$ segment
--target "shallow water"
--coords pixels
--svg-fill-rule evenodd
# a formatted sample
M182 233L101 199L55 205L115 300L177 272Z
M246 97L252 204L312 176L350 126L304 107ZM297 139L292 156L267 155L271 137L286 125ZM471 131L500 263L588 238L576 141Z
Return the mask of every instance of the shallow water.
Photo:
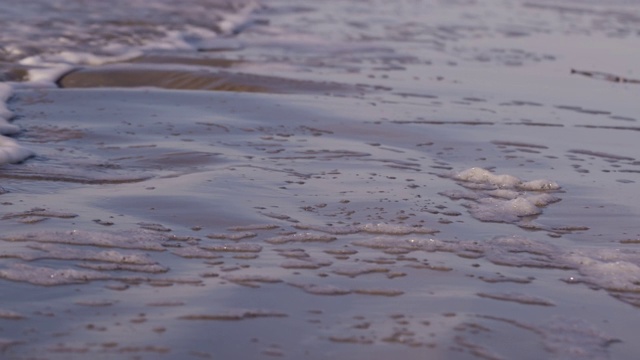
M305 4L277 0L254 4L211 5L197 0L182 8L166 0L140 6L140 13L105 15L99 5L33 5L11 10L25 19L69 17L74 34L93 23L111 23L121 32L144 17L144 26L133 29L135 42L96 31L85 41L65 34L51 44L43 43L44 26L3 32L13 52L5 50L2 67L11 95L8 105L21 132L11 138L34 155L23 162L1 165L0 276L4 288L0 313L0 349L7 358L291 358L576 359L632 359L640 350L634 338L640 301L640 237L637 183L640 172L637 113L640 7L638 2L538 1L399 1L329 1ZM82 6L92 6L94 20L83 18Z

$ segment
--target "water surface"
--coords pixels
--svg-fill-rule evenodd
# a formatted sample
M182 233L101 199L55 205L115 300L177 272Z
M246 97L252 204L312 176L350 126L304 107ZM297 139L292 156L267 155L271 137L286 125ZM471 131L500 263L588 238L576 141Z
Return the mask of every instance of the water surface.
M640 2L458 1L356 1L228 3L193 0L140 2L133 12L115 4L109 13L100 4L36 2L6 8L3 25L0 70L6 85L11 124L20 127L3 150L28 149L25 161L1 165L0 276L4 288L0 316L0 347L7 358L279 358L534 359L632 359L640 350L634 339L640 297L640 237L637 183L640 169L636 99Z

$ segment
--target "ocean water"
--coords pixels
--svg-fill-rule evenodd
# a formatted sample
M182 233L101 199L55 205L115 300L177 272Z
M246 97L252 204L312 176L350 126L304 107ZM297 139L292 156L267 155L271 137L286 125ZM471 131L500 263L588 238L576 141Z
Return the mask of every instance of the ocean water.
M640 324L640 191L640 105L640 1L537 0L454 1L416 0L236 1L174 0L100 2L36 0L19 3L0 2L0 131L0 357L10 359L271 359L636 359L640 351L635 334Z

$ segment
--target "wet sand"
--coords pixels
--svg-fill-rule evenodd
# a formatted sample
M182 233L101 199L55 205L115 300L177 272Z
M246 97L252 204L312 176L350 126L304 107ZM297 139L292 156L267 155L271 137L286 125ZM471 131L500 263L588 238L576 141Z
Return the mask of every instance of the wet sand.
M22 132L15 138L37 155L22 164L3 165L0 173L1 277L4 288L0 316L0 352L9 359L130 358L157 359L209 358L408 359L632 359L640 350L634 336L640 304L639 195L637 88L631 68L636 55L626 50L635 38L614 37L602 43L630 56L612 60L591 46L602 35L579 32L585 18L623 19L619 13L587 12L537 2L519 7L521 18L536 12L544 26L485 28L430 28L421 33L370 22L365 26L326 18L321 14L342 14L274 3L265 11L272 23L226 41L229 46L187 55L161 52L99 66L81 65L56 81L59 88L28 86L17 89L9 105ZM442 14L464 16L463 5L440 5ZM434 42L416 50L414 41L436 37L453 48ZM312 31L335 22L340 25L325 33ZM301 32L274 36L288 26ZM346 32L354 43L335 40ZM555 19L556 14L567 15L568 24ZM379 38L355 38L380 31Z

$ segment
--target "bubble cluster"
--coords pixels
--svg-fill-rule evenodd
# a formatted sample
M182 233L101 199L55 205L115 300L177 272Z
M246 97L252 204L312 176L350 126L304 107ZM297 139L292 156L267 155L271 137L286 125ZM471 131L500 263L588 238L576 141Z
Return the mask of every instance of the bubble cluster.
M454 200L461 199L473 200L465 205L473 217L481 221L512 223L524 226L529 226L529 219L542 213L542 209L550 204L560 201L561 199L547 192L552 191L557 191L561 188L556 182L544 179L524 181L512 175L495 175L487 170L480 168L472 168L453 174L451 178L459 181L462 186L469 188L472 192L446 191L440 193Z

